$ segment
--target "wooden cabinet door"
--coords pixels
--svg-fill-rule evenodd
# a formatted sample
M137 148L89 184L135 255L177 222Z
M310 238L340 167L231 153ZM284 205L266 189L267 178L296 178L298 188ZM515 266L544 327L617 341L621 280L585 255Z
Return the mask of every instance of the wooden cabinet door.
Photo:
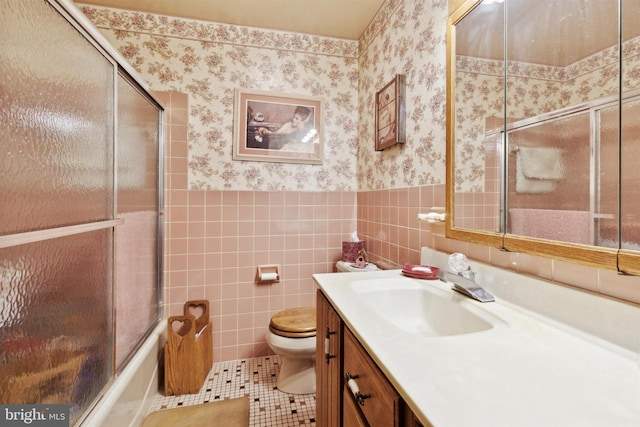
M317 311L316 334L317 341L316 350L316 423L318 427L335 427L341 425L342 411L342 321L331 305L320 291L317 292Z
M343 427L369 427L365 421L361 413L357 407L355 401L351 395L349 390L344 390L343 403Z
M350 399L357 403L368 425L372 427L398 427L402 425L403 412L404 408L403 402L399 395L361 345L346 327L344 333L344 375L349 378L345 385L346 392L352 392L353 396L345 394L345 400ZM357 389L358 396L355 395Z

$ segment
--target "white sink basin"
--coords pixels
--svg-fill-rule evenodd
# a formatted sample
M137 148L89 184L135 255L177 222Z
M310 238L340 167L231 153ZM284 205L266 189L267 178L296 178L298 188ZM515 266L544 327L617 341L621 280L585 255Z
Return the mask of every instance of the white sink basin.
M361 307L370 311L370 316L382 318L403 331L425 337L442 337L475 333L489 330L503 322L471 303L469 299L453 291L441 289L422 280L399 277L355 281L350 284L354 291Z

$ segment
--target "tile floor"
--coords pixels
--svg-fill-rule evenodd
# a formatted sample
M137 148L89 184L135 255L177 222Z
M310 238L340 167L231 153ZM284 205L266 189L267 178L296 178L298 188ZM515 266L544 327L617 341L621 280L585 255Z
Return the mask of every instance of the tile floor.
M248 395L250 402L250 427L283 427L307 425L315 426L315 394L299 395L294 395L283 393L276 388L276 377L279 371L279 356L271 356L214 363L212 368L199 393L176 396L157 396L151 405L151 411L167 409Z

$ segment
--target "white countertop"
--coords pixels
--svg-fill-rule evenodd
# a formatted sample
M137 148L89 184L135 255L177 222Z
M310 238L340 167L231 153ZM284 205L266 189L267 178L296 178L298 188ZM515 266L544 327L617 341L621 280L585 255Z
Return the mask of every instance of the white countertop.
M640 426L640 354L534 313L501 299L496 290L489 289L497 299L494 303L479 303L461 295L464 304L472 304L502 321L492 329L471 334L442 337L420 337L399 331L387 322L372 318L370 314L358 301L358 296L348 284L355 281L404 277L400 270L374 272L318 274L313 277L318 286L329 299L348 327L360 341L419 419L436 427L500 427L601 426L605 427ZM453 292L447 284L438 280L405 279L426 286L434 286L445 292ZM629 324L630 333L640 334L640 324Z

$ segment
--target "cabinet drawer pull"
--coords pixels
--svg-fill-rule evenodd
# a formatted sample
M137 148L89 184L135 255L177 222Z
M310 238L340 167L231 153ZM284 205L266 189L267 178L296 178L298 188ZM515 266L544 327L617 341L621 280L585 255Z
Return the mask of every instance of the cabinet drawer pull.
M357 375L351 375L348 371L345 375L345 379L350 390L356 400L360 406L364 406L364 400L372 396L369 394L362 394L355 380L360 377Z
M336 334L335 330L332 333L327 325L326 332L324 348L326 363L329 364L330 360L331 359L336 357L336 355L331 355L330 352L330 336Z

